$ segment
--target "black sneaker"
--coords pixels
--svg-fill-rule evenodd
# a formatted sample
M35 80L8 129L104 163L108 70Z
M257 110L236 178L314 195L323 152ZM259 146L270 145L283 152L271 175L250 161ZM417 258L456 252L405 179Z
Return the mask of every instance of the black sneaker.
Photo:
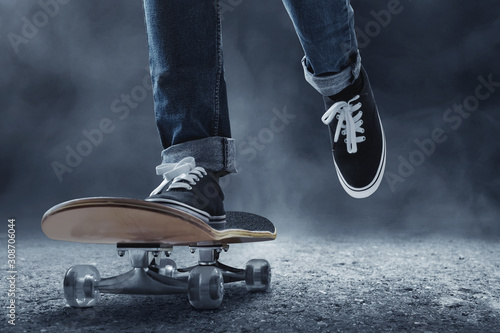
M341 184L347 193L355 198L364 198L369 196L377 190L382 180L386 162L386 144L383 129L368 77L365 71L362 67L360 74L353 84L335 96L324 97L325 105L327 110L321 120L328 126L332 143L333 158L337 174Z
M184 211L202 220L213 228L220 230L224 229L226 216L223 206L224 195L219 185L218 178L215 173L205 170L203 167L195 166L194 158L188 157L173 165L161 165L157 167L157 173L164 176L163 182L145 200L150 202L161 203L176 209Z

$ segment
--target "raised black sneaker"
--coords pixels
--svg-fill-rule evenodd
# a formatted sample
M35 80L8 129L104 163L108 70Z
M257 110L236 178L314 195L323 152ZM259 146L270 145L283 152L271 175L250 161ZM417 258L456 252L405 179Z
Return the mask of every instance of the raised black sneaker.
M160 185L145 200L151 202L160 203L188 213L202 220L213 228L220 230L224 229L226 216L223 205L224 195L219 185L218 178L214 173L196 165L194 157L188 157L175 164L165 164L159 165L156 169L158 175L162 175L164 179Z
M366 198L375 192L379 186L383 177L386 161L386 143L382 125L369 80L363 67L360 74L353 84L334 96L324 97L325 106L327 110L321 119L329 128L332 147L333 158L337 174L341 184L347 193L355 198Z

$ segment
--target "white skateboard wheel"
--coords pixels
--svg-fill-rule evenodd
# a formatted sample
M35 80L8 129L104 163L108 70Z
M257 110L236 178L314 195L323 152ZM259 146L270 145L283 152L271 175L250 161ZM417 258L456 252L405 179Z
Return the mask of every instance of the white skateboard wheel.
M218 268L211 266L196 266L190 273L188 279L188 298L191 305L197 309L214 309L219 307L223 300L224 288L224 284L222 272Z
M100 279L100 274L96 267L89 265L77 265L70 268L66 273L63 284L64 288L64 296L70 306L75 307L91 307L97 304L100 300L100 291L96 288L97 284Z
M270 289L271 283L271 267L268 261L261 259L252 259L247 262L245 270L245 279L246 287L248 291L266 291Z

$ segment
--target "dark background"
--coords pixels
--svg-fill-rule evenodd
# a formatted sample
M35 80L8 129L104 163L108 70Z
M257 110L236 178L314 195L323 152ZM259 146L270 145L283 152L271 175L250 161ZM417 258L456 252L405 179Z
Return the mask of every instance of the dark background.
M500 192L498 132L500 128L500 86L455 129L442 116L455 105L470 101L481 77L500 82L500 18L498 1L401 1L402 11L381 27L374 13L387 9L389 1L353 1L357 29L372 36L360 43L363 63L370 76L385 128L388 145L387 175L398 175L401 161L426 156L422 162L391 187L386 177L376 194L364 200L351 199L341 188L333 167L327 130L320 119L324 111L321 97L304 81L300 60L303 53L281 1L258 0L222 1L226 4L223 23L226 75L234 136L240 143L258 135L268 126L275 108L296 115L295 119L280 132L252 159L239 154L240 173L231 177L225 187L227 209L256 212L271 218L281 231L308 232L335 232L340 228L352 226L356 230L383 229L414 233L440 232L473 235L500 235ZM74 198L90 196L118 196L143 198L162 181L154 172L161 149L155 126L151 93L122 120L111 109L112 102L141 85L147 73L148 57L141 1L136 0L72 1L60 5L56 13L44 22L38 1L0 1L0 107L1 113L0 216L4 219L15 216L19 229L40 234L39 222L44 212L57 203ZM103 118L110 118L113 128L72 171L58 179L52 167L53 162L65 163L68 145L74 150L85 137L81 132L96 129ZM447 140L438 144L429 156L416 152L419 148L415 140L426 141L437 127L444 130ZM12 33L22 36L23 25L39 18L40 27L15 50L9 39Z

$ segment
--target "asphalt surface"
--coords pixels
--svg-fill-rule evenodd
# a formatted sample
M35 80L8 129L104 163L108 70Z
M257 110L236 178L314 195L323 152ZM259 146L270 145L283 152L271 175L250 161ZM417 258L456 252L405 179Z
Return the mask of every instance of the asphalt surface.
M13 332L290 332L402 332L500 332L500 244L498 239L471 239L447 235L411 235L376 233L357 236L354 232L320 236L304 233L300 235L282 232L276 241L263 243L234 245L221 258L221 262L242 267L250 258L267 258L273 267L273 291L262 293L248 293L242 282L227 285L223 302L219 310L193 310L184 295L150 296L103 295L101 302L92 309L75 309L66 305L63 295L62 282L66 270L74 264L92 264L97 266L103 278L129 270L128 260L117 256L114 246L71 243L47 240L43 236L17 240L16 326L8 324L6 305L8 301L6 278L2 279L1 301L3 314L0 320L0 331ZM177 248L173 254L179 266L193 264L197 259L185 248ZM2 272L7 275L7 254L2 256ZM1 238L2 248L6 248L6 236Z

